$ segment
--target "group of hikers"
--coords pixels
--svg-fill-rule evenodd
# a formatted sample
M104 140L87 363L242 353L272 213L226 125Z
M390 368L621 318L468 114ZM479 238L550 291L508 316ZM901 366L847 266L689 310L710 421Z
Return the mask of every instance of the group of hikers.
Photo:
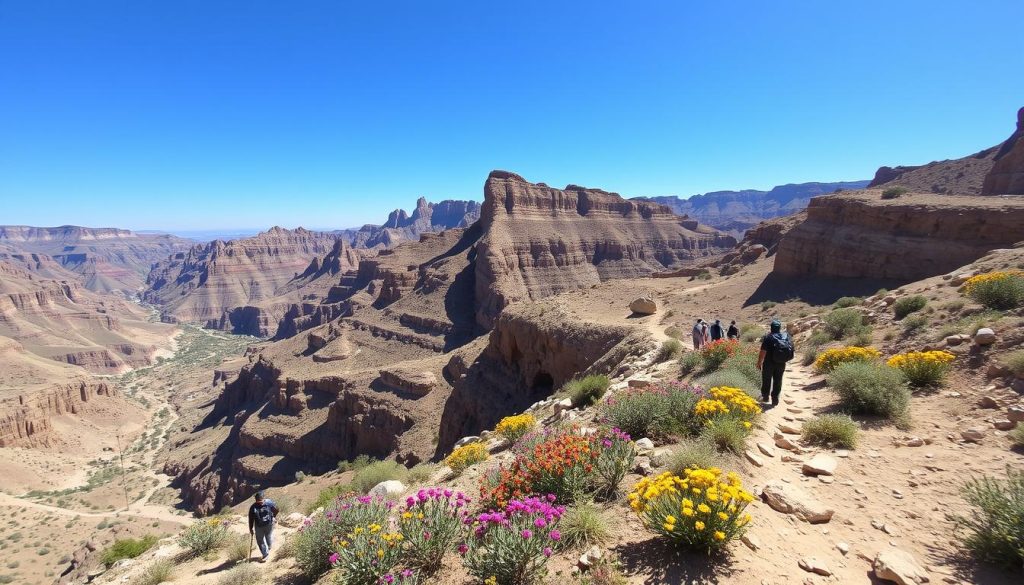
M795 350L792 340L787 333L783 331L782 324L779 320L773 319L770 324L768 333L761 338L760 349L757 362L757 368L761 373L761 398L763 403L778 407L782 386L782 381L787 362L793 359ZM738 340L741 334L735 321L731 321L726 330L719 319L710 324L700 317L694 325L692 334L694 351L698 351L713 342L721 339Z

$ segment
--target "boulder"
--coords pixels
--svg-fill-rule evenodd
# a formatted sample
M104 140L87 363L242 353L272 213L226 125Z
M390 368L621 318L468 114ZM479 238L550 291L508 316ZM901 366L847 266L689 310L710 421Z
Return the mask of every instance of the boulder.
M973 427L960 432L962 439L969 442L979 443L983 440L984 436L984 430L978 427Z
M911 554L896 548L891 547L879 552L874 559L873 568L875 575L878 579L895 583L899 585L918 585L929 582L929 575L921 566Z
M990 396L985 395L981 397L978 402L978 407L985 409L995 409L999 408L999 403L995 399Z
M802 470L805 475L815 476L820 475L833 475L837 466L837 461L831 457L823 454L818 454L813 457L802 465Z
M290 528L296 528L304 523L306 517L302 514L297 512L293 512L279 519L278 522L283 526Z
M985 327L978 330L974 337L974 341L977 345L986 346L995 343L996 339L996 334L991 328Z
M805 571L824 576L830 576L832 573L824 562L814 557L806 557L799 559L798 566Z
M557 417L564 411L570 410L573 408L573 404L571 398L566 398L553 403L553 414Z
M1024 407L1016 406L1012 406L1007 409L1007 413L1006 418L1011 421L1018 422L1024 422Z
M1005 431L1013 430L1017 426L1018 422L1005 419L997 419L993 421L993 425L996 429L1000 430Z
M386 480L375 485L368 493L369 496L384 498L391 498L399 496L405 492L407 488L401 481L395 480Z
M634 314L645 315L651 315L657 313L657 303L651 296L643 296L634 300L629 304L629 308Z
M454 444L454 448L458 448L469 444L482 441L480 436L467 436L460 439Z
M819 501L799 487L775 480L768 483L762 491L762 498L773 509L784 514L794 514L799 518L813 524L830 522L835 511Z
M654 444L652 440L648 438L641 438L636 441L635 444L637 450L642 453L645 452L653 451L654 447Z

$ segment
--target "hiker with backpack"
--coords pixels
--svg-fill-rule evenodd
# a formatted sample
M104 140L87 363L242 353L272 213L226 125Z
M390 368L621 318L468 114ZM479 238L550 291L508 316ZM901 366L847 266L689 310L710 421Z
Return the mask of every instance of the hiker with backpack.
M248 515L249 531L251 536L255 535L257 544L262 555L260 562L264 562L268 559L272 542L272 537L274 522L279 510L271 499L264 499L264 492L260 491L255 494L255 502L251 505Z
M787 362L793 359L795 352L795 348L788 334L782 331L782 323L777 320L773 320L770 325L770 332L763 337L756 367L762 372L762 383L761 388L762 402L766 404L770 401L772 406L778 406L782 387L782 382Z
M720 340L724 337L724 328L722 327L720 319L715 319L714 323L710 326L709 330L710 336L711 341L715 341Z
M733 320L728 328L727 333L727 338L731 340L738 340L740 336L740 332L737 326L735 321Z

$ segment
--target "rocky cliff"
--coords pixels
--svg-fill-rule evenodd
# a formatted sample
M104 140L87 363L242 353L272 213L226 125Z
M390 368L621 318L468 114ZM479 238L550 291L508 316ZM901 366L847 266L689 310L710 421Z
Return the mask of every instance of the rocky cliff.
M778 245L774 271L783 276L812 276L889 279L911 281L943 273L969 263L995 248L1011 246L1024 239L1024 198L968 196L940 196L929 194L906 194L897 199L882 200L878 189L861 192L815 198L807 208L807 219L789 231Z
M401 209L392 211L387 220L380 226L368 225L347 235L352 246L358 248L389 248L405 241L416 241L422 233L443 231L447 229L468 227L479 218L480 205L477 201L454 200L444 200L433 204L422 197L417 200L416 206L411 215Z
M1016 129L1009 139L1001 145L993 157L994 163L984 181L982 188L982 194L988 195L995 194L1024 194L1024 107L1018 111Z
M667 207L649 202L626 200L616 194L571 185L562 190L528 182L517 174L494 170L487 179L480 223L484 234L477 245L476 278L477 322L489 328L505 306L520 300L532 300L618 278L635 278L688 265L723 253L736 244L735 239L690 219L677 216Z
M45 391L21 393L14 398L0 400L0 447L50 447L52 438L51 417L66 414L79 414L93 400L117 396L116 390L104 382L83 380L77 383L62 384Z

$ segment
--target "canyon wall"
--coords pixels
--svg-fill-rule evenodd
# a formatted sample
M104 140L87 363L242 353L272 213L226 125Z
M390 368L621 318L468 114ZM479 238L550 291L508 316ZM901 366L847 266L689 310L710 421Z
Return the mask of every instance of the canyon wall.
M985 179L982 189L982 194L1024 194L1024 107L1018 111L1016 129L1009 139L999 148L994 157L994 164Z
M50 447L52 425L51 421L52 417L64 414L78 414L92 401L102 397L113 397L118 395L116 389L104 382L87 380L61 384L45 390L21 393L16 396L0 400L0 447Z

